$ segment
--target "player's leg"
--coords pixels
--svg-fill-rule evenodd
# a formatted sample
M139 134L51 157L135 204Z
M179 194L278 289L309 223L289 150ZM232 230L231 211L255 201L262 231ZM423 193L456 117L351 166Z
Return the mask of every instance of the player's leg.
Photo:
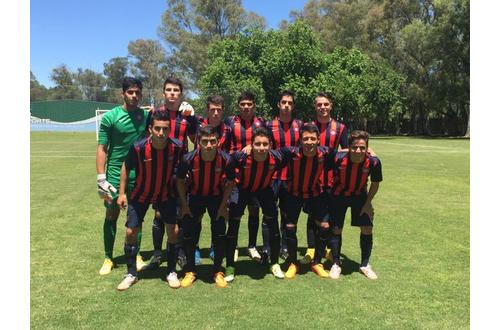
M222 263L224 256L224 249L226 242L226 223L225 219L216 217L219 206L222 201L221 197L211 197L206 200L208 200L207 207L211 223L211 239L214 249L214 253L213 276L216 287L222 288L227 287L227 282L224 277L226 276L222 270Z
M154 250L153 255L148 265L144 268L149 270L158 269L161 263L162 251L163 240L165 231L165 226L162 219L161 220L161 215L159 211L156 206L152 206L155 210L154 216L152 224L152 234L153 246Z
M285 210L287 192L286 183L285 181L280 181L278 192L280 219L281 247L280 251L280 255L282 259L286 260L288 256L288 251L286 243L285 227L286 225L286 208Z
M137 237L140 225L142 222L149 205L147 204L132 202L128 205L126 227L126 235L124 245L124 250L127 267L127 274L118 286L117 289L121 291L126 290L138 281L136 260L138 251L137 244Z
M277 214L278 214L273 192L271 188L268 188L258 194L258 199L263 211L263 224L265 223L269 231L270 257L271 267L271 271L275 277L280 279L284 278L284 274L281 269L278 263L280 246L280 242L279 227L278 223Z
M329 275L333 279L338 279L341 274L341 259L340 259L342 243L342 232L344 224L346 212L349 204L348 204L343 196L331 196L329 206L330 219L330 223L332 228L332 235L330 236L329 245L331 249L332 259L333 259L332 264Z
M366 213L360 215L361 210L366 200L366 195L352 197L351 214L351 225L360 227L360 241L359 241L361 253L360 271L368 278L373 280L379 278L370 266L369 261L373 246L373 221Z
M161 216L163 222L164 222L167 234L167 276L166 280L171 288L176 288L180 287L180 282L178 279L177 273L175 271L176 264L175 251L175 244L177 243L179 235L179 231L177 223L177 202L175 198L171 198L166 201L159 204L159 209Z
M298 270L297 253L298 244L297 237L297 224L300 213L304 202L302 198L296 197L292 195L288 195L287 199L286 208L286 212L287 216L286 221L285 233L287 241L287 245L289 254L287 261L288 265L289 263L288 269L285 274L285 277L291 279L295 277Z
M327 278L329 274L325 271L322 263L322 259L324 256L326 246L331 234L328 210L325 206L329 203L325 195L320 195L320 196L311 198L308 202L311 204L312 215L315 220L315 223L317 227L315 241L315 253L314 258L311 265L311 270L321 278Z
M116 235L117 224L117 220L120 213L120 209L116 203L116 199L110 204L104 202L106 209L105 217L103 225L103 235L104 249L105 259L103 264L99 271L99 275L106 275L110 273L113 267L113 252Z
M308 215L307 220L306 232L307 242L307 248L306 253L300 262L303 264L310 264L314 257L315 251L315 243L316 231L317 227L314 221L314 219L308 206L304 207L304 212Z
M258 233L259 223L259 209L260 207L256 198L250 198L248 204L248 236L249 236L248 243L248 254L252 259L256 261L260 261L261 259L260 253L257 251L256 244L257 237Z
M234 280L235 272L235 262L234 253L236 249L238 241L238 236L241 217L244 213L244 209L248 202L248 193L239 190L236 188L231 192L229 212L229 218L226 239L226 281L230 282Z

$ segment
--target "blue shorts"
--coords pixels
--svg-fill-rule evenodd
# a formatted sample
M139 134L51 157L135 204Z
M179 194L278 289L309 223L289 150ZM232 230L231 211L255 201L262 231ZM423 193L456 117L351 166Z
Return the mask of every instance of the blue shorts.
M300 197L295 196L291 194L288 194L286 201L285 211L287 215L287 224L292 224L296 225L302 209L308 209L312 216L314 221L326 222L329 220L328 205L328 200L326 195L321 194L318 196L305 199Z
M246 190L233 189L231 193L230 200L230 217L240 217L244 214L244 210L247 205L251 203L252 199L257 201L257 205L259 205L262 209L263 214L269 217L277 217L277 209L272 188L269 187L265 189L255 192L250 192Z
M369 226L373 227L373 219L370 219L367 214L360 215L361 210L366 201L367 197L366 193L358 196L330 196L330 209L331 221L334 228L343 228L347 208L351 207L351 226Z
M136 228L140 226L149 207L150 203L142 203L131 201L128 206L127 215L127 220L125 224L126 228ZM164 202L159 202L155 203L156 208L160 213L162 221L167 224L176 224L176 199L170 199Z
M222 200L222 196L191 196L190 194L188 204L189 202L189 208L194 219L200 218L205 212L207 209L211 219L214 220L217 214L217 212Z

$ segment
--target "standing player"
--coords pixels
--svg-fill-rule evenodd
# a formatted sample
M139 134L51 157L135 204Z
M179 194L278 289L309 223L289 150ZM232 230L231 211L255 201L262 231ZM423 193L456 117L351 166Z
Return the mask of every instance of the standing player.
M247 91L243 91L238 98L239 115L227 117L224 123L229 129L227 137L230 139L230 152L233 153L241 150L248 145L249 145L252 137L252 131L264 125L264 121L260 118L256 117L254 113L255 109L255 95ZM257 199L253 198L249 200L248 209L248 230L249 234L248 251L249 256L256 261L260 261L261 257L256 248L256 244L259 222L259 208Z
M126 208L128 203L126 229L126 236L124 248L127 265L127 274L117 288L122 292L138 281L135 260L137 253L137 233L150 204L156 204L157 210L160 214L162 221L166 223L168 239L167 260L167 281L170 287L178 288L180 283L175 272L175 256L173 246L177 240L175 228L176 224L176 200L173 196L173 176L174 168L182 152L182 142L169 138L170 128L170 121L168 115L163 112L155 112L151 117L149 128L150 136L137 141L130 149L126 160L122 165L120 181L120 193L117 203L122 209ZM129 203L125 192L125 184L132 169L137 171L137 179L130 195Z
M337 150L340 145L343 151L347 149L347 127L330 116L333 106L332 97L326 93L322 92L317 94L314 103L316 114L316 120L312 122L319 128L319 145ZM306 264L310 263L314 256L315 237L317 234L314 220L309 214L307 222L307 241L308 247L305 255L301 262L301 263ZM331 188L332 182L332 171L326 171L320 180L323 187L324 194L327 196Z
M325 243L328 236L328 229L321 225L328 222L329 217L326 205L328 201L322 192L321 177L325 171L329 170L329 165L332 161L335 150L327 148L323 146L318 146L319 140L319 132L317 126L311 123L306 123L301 129L300 135L301 139L299 147L290 147L279 150L283 155L283 159L286 163L288 178L288 182L286 202L286 236L289 255L287 260L289 266L285 276L290 279L294 278L298 270L297 257L297 223L302 208L307 206L315 223L319 228L319 237L322 239L316 240L316 247L319 247L311 267L312 271L321 277L328 277L328 273L324 270L323 265L317 260L321 260L324 249L324 244L322 251L318 244Z
M357 130L350 133L348 141L349 149L347 153L339 153L335 159L334 168L334 178L331 196L330 212L332 216L333 235L330 239L330 244L332 248L333 265L330 271L330 277L337 280L341 275L340 258L342 231L347 207L351 207L351 226L360 226L360 237L361 259L360 270L368 279L377 279L377 276L370 266L369 261L373 244L373 237L372 233L374 214L374 209L372 205L372 201L378 190L379 184L382 180L382 167L379 159L368 154L368 147L369 133ZM368 177L370 177L370 186L367 193Z
M174 77L168 77L164 82L163 87L164 101L164 105L154 111L167 112L170 123L170 137L178 140L183 143L184 151L188 151L188 137L193 142L195 141L197 126L196 118L192 113L180 111L182 94L183 90L183 85L181 81ZM152 227L152 232L154 252L150 262L147 266L147 269L157 269L161 263L161 252L165 230L164 224L161 220L159 212L155 212L155 216Z
M138 79L126 77L122 83L122 93L124 104L114 108L103 116L100 126L96 158L97 184L99 196L105 200L106 212L103 228L105 259L99 272L102 276L109 274L113 267L113 250L116 234L116 224L120 211L116 203L118 189L120 189L120 169L132 143L143 135L146 127L147 111L138 107L142 96L142 83ZM132 171L129 178L128 189L133 185L136 172ZM137 254L137 267L140 271L144 264L141 257ZM139 233L138 249L140 245L140 231Z
M267 122L266 127L272 132L273 149L278 150L285 147L295 147L299 145L300 141L299 133L303 122L294 118L292 113L294 109L294 94L290 91L284 91L279 94L278 109L278 116L272 120ZM281 249L280 254L283 259L287 259L288 255L286 244L285 229L286 217L284 205L285 205L287 178L287 168L285 167L273 175L273 189L275 196L276 202L279 202L279 206L281 222L280 221L281 241ZM263 260L264 262L269 254L269 245L268 228L263 221L262 227L262 231L264 246L264 250Z
M237 189L233 189L230 205L230 217L228 226L226 260L226 281L231 282L234 278L235 269L234 264L234 251L237 247L237 243L240 220L246 206L251 198L256 198L262 208L263 214L263 222L265 222L269 230L269 234L271 269L272 274L277 278L282 279L284 275L278 263L279 253L279 228L277 218L277 211L272 188L272 178L276 171L281 168L282 164L281 158L278 152L271 150L271 138L268 130L262 126L254 130L251 140L251 145L252 149L249 155L242 151L233 153L227 171L227 176L228 180L234 180L238 174L238 182Z
M199 130L198 148L184 156L177 171L176 183L181 205L180 212L183 230L183 243L187 259L187 263L185 267L185 276L181 282L182 287L190 287L196 279L197 275L195 267L195 246L199 237L198 226L207 208L211 221L212 240L214 247L214 265L213 269L214 281L217 287L225 288L227 284L224 278L224 274L221 270L225 242L226 220L228 220L227 207L227 202L233 186L233 182L227 183L223 177L230 155L218 148L219 140L217 130L214 126L208 125ZM186 178L187 174L189 185L187 198L186 194Z

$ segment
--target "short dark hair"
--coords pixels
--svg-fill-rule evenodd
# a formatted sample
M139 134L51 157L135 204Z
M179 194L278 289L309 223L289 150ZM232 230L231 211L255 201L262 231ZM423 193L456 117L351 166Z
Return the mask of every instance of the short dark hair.
M168 121L169 123L170 124L170 118L168 113L169 112L156 110L151 113L151 115L149 125L152 126L153 126L155 120L158 121ZM169 128L170 126L169 124Z
M199 129L199 133L201 139L202 136L216 135L218 139L219 137L219 135L217 130L216 127L215 127L211 125L207 125Z
M206 104L207 108L207 110L210 103L218 105L222 105L223 110L224 108L224 100L223 96L217 94L215 95L210 95L207 99Z
M270 142L271 142L271 135L268 129L264 127L259 127L252 131L252 136L251 140L252 144L257 136L262 136L267 137Z
M360 130L353 130L349 135L348 140L348 144L350 147L354 140L362 139L363 140L366 142L366 146L368 147L369 136L370 136L368 132Z
M303 125L300 131L300 136L301 140L304 132L316 133L317 137L319 137L319 131L318 127L314 124L310 122L308 122Z
M166 85L168 84L172 84L180 86L179 87L181 92L183 92L183 85L181 81L178 78L171 76L164 81L163 86L163 90L164 90Z
M314 101L313 103L315 104L316 103L316 99L319 97L323 97L327 98L330 102L331 103L333 103L333 98L329 92L323 91L321 92L320 92L315 96Z
M292 101L295 102L294 95L294 93L292 91L288 90L284 90L282 91L281 91L279 95L278 102L280 102L284 95L285 96L290 96L292 97Z
M255 96L252 92L248 91L245 91L241 92L238 98L238 103L242 101L243 100L250 100L254 102L255 102Z
M131 87L136 86L142 91L143 86L141 81L139 79L131 77L124 77L122 81L122 91L125 92Z

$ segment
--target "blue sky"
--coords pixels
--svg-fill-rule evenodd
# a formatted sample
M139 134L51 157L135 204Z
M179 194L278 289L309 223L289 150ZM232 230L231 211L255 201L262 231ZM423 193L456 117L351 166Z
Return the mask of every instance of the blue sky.
M102 72L104 63L115 56L127 56L128 41L139 39L158 39L157 32L161 19L161 15L166 8L166 0L147 0L142 2L126 0L95 0L79 1L57 0L31 0L30 5L30 68L40 83L48 87L54 86L49 77L52 69L57 66L64 63L73 71L80 67ZM268 28L277 28L281 19L289 19L290 10L302 9L307 0L244 0L243 5L245 9L265 17Z

